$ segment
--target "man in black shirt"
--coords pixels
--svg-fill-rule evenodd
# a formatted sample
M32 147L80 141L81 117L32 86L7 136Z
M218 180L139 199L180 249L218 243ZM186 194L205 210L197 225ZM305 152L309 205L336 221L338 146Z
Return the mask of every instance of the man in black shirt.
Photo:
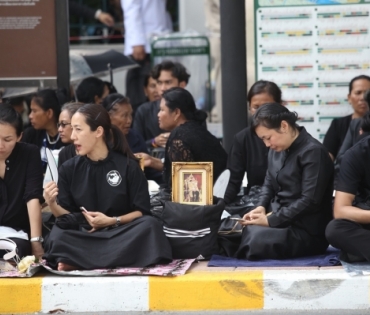
M367 137L359 142L346 152L342 161L336 192L334 208L334 214L335 220L331 221L327 227L326 232L326 236L329 242L335 247L341 249L341 259L348 262L363 261L370 261L370 195L370 169L369 165L370 157L370 137Z
M165 147L169 134L170 133L165 132L159 128L158 118L159 106L160 101L146 102L138 108L133 122L133 129L136 130L143 136L149 150L150 151L158 147ZM188 83L190 76L184 66L179 63L166 60L161 63L156 65L153 70L151 75L157 82L157 87L159 95L162 96L162 93L173 87L178 87L185 88Z

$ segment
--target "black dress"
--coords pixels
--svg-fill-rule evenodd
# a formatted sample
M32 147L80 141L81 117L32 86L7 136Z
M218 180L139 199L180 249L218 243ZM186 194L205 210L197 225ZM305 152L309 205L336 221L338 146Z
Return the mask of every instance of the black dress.
M224 199L227 204L233 201L239 192L245 172L247 173L248 184L247 189L255 185L262 186L266 175L267 165L267 156L269 150L263 142L254 132L252 132L250 127L244 129L234 136L233 142L228 157L227 167L230 171L230 178Z
M333 155L335 159L343 142L346 136L346 134L352 119L352 115L348 115L348 116L333 119L324 139L323 144L332 155Z
M198 122L194 121L188 121L174 129L171 133L167 142L165 151L164 174L164 183L168 185L168 188L171 188L172 182L172 162L213 162L213 181L215 182L218 177L226 168L227 158L227 154L221 145L220 141L214 136L202 125Z
M339 181L337 185L337 191L347 193L355 196L353 206L369 211L370 207L370 170L369 166L370 156L370 135L357 143L344 154L339 175ZM356 260L361 261L370 261L370 248L369 244L370 236L370 223L366 224L356 222L351 220L343 219L335 219L328 224L326 231L326 236L331 245L332 245L348 254L355 255ZM351 261L349 258L343 260Z
M34 145L23 143L16 143L15 147L10 155L5 161L6 165L4 179L0 179L0 226L5 226L10 227L16 230L22 230L29 234L30 232L30 224L27 206L27 202L33 199L43 200L42 196L43 192L42 188L43 174L40 159L40 153L38 148ZM18 250L19 257L23 257L31 253L31 249L29 242L27 241L28 249L26 252ZM17 239L12 239L18 243Z
M59 179L58 186L59 190L58 201L59 205L70 212L80 212L79 206L83 206L90 211L98 211L110 217L124 215L137 210L142 212L144 216L115 228L91 233L81 230L64 230L55 225L45 245L45 258L50 266L54 268L61 262L83 269L110 268L121 266L143 267L159 263L168 262L172 259L170 246L159 222L150 215L150 207L147 181L137 162L129 159L117 152L110 152L106 159L96 162L92 161L85 156L77 156L65 162L59 169Z
M76 150L74 144L70 144L66 146L59 152L58 161L58 168L68 160L71 159L76 156Z
M265 206L266 212L272 214L267 216L269 227L253 225L246 226L243 231L242 240L237 253L237 257L253 260L260 259L281 259L319 254L324 253L328 245L325 236L325 229L332 216L333 170L333 163L325 147L306 132L305 128L299 127L300 133L289 149L281 152L269 151L268 160L268 168L266 176L258 206Z

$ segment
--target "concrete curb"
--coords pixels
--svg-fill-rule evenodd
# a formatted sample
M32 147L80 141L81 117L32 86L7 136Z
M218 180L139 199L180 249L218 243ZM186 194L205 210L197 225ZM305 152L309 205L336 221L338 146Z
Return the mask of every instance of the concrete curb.
M49 312L57 309L72 312L113 312L136 311L180 311L221 310L277 310L286 309L293 310L332 309L370 309L370 277L350 277L341 267L329 268L252 268L208 268L205 263L194 264L186 275L175 277L147 277L143 276L111 277L63 277L50 274L45 274L27 279L0 279L0 313L16 313Z

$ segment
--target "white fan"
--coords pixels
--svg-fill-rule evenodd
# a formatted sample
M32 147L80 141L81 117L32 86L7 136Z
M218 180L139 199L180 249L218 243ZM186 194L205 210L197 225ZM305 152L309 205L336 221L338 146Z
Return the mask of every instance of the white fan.
M46 155L48 163L48 167L50 171L52 182L53 180L56 184L58 181L58 171L56 162L54 157L53 154L49 148L46 148Z
M213 195L219 198L224 198L225 193L229 182L230 176L230 172L227 168L225 171L223 171L217 179L214 185L213 190Z

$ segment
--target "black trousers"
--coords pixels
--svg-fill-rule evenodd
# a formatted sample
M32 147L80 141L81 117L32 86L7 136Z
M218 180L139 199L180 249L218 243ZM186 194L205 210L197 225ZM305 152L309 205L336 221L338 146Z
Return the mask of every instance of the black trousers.
M268 259L285 259L297 257L308 256L323 254L326 250L328 246L328 243L324 237L315 237L310 235L305 231L296 227L280 228L274 228L254 225L250 225L243 228L242 239L235 257L251 260Z
M26 256L31 255L32 251L31 249L31 245L30 241L18 238L8 238L10 239L16 243L17 247L17 253L18 255L21 259ZM0 259L2 259L4 254L7 252L4 250L0 250Z
M330 244L335 247L345 252L356 256L364 259L365 260L370 261L370 225L365 225L354 222L349 220L343 219L336 219L331 221L328 225L326 229L326 237Z

